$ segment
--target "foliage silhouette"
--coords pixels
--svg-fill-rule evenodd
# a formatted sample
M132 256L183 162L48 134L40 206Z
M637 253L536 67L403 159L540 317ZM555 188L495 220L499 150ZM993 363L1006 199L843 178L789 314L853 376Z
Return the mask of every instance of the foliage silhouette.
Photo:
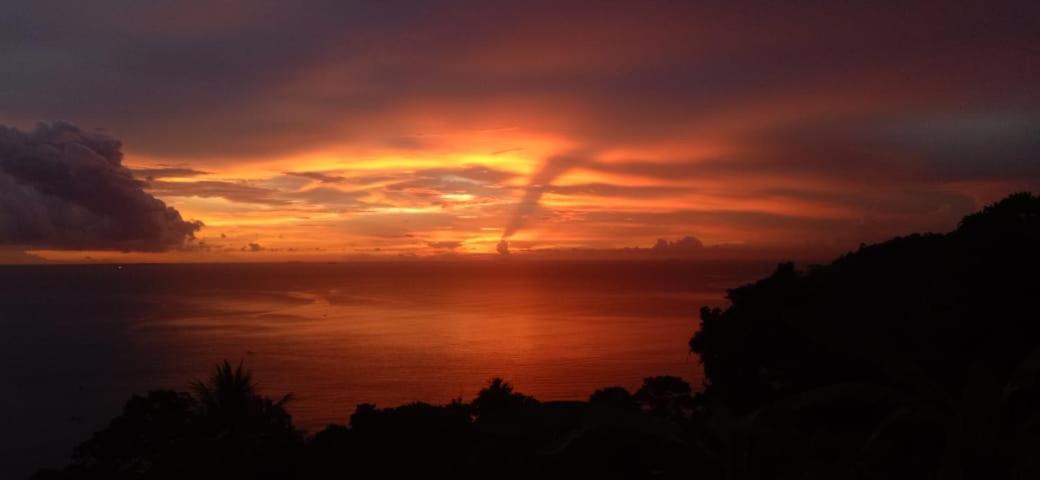
M259 425L252 425L258 422L266 424L260 426L291 429L291 420L285 411L285 406L291 399L291 394L287 394L277 401L258 395L256 386L249 371L245 370L241 361L234 369L226 359L222 364L218 365L208 382L194 381L191 386L199 403L202 415L208 419L212 425L221 427L229 431L254 428Z
M692 390L689 384L680 378L672 376L659 376L645 378L643 385L636 393L634 397L643 407L652 413L661 416L679 418L689 416L693 410L693 400L691 396Z
M598 406L625 411L635 411L640 409L640 404L630 392L622 387L609 387L595 391L589 398L590 405Z
M75 450L72 463L61 472L45 471L38 473L35 478L117 479L216 478L284 478L295 468L296 458L304 445L303 435L292 426L291 418L284 408L286 397L276 403L258 394L249 372L240 365L234 369L225 361L207 382L193 383L197 397L182 392L154 391L143 397L135 396L126 404L121 415L112 420L107 428L97 433Z
M473 410L478 420L489 421L513 414L519 414L537 405L537 401L532 397L514 392L513 386L500 378L493 378L487 387L481 390L472 403Z
M1037 365L1040 329L1036 299L1040 297L1040 286L1035 276L1040 270L1040 198L1021 192L965 218L957 230L947 234L912 235L861 248L826 265L799 271L791 264L781 264L769 278L729 291L729 309L701 309L702 327L690 341L691 350L700 354L708 381L703 397L732 408L740 415L754 414L760 432L780 428L790 436L829 438L829 445L807 446L799 453L804 461L790 468L803 470L810 457L845 475L874 475L892 478L1009 478L1036 475L1037 439L1032 423L1040 413ZM823 451L843 442L849 444L838 455Z

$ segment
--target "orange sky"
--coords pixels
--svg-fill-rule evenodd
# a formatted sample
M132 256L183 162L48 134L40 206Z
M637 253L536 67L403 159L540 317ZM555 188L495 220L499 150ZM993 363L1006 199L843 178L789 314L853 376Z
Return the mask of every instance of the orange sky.
M767 251L831 252L911 231L952 229L961 216L1007 193L1040 186L1038 30L1025 19L1037 10L1031 3L950 7L944 3L857 6L822 4L689 5L685 2L605 2L594 9L581 2L395 3L391 6L314 2L313 8L231 2L134 5L117 15L105 7L49 9L44 6L2 7L0 21L9 55L0 82L0 122L28 132L36 121L63 120L122 140L123 164L145 183L145 191L204 226L185 247L147 253L18 244L9 248L56 260L179 261L330 260L370 256L492 254L509 224L519 227L510 239L513 253L551 250L648 248L659 238L697 237L704 245L742 245Z

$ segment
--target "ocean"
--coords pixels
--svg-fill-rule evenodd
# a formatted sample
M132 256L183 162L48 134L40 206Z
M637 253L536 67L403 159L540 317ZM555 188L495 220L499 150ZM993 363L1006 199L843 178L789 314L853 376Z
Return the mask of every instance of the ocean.
M630 261L522 261L504 260L432 261L414 260L318 264L53 265L0 267L0 429L0 477L24 477L41 466L61 466L75 445L109 422L131 395L155 389L187 389L191 381L204 379L219 361L244 362L267 395L294 394L289 409L297 425L314 432L331 422L345 423L358 403L392 406L417 401L444 403L458 397L468 401L493 377L503 377L522 392L543 400L586 399L595 389L618 384L634 391L646 376L676 374L698 387L702 377L699 361L688 353L687 341L697 328L699 307L725 305L725 290L767 274L774 265L759 262Z

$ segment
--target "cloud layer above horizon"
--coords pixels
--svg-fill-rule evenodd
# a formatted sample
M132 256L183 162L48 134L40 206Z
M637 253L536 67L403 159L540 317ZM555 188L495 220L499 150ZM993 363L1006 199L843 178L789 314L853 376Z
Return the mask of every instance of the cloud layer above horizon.
M529 249L617 249L694 236L708 246L726 244L832 251L912 231L952 229L961 216L1014 190L1040 190L1040 6L1035 2L644 2L418 2L246 2L231 0L218 2L97 2L59 6L48 1L6 3L0 7L0 123L28 129L39 120L67 120L87 130L98 128L124 141L127 163L148 191L188 218L205 222L193 254L250 258L295 255L492 253L505 235L514 254ZM33 245L73 249L75 241L50 239ZM195 231L171 230L172 238Z
M105 135L85 132L69 124L39 124L29 133L0 125L0 245L12 245L16 247L84 250L163 251L185 247L202 224L183 220L178 212L143 190L143 184L134 179L130 171L122 165L120 142Z

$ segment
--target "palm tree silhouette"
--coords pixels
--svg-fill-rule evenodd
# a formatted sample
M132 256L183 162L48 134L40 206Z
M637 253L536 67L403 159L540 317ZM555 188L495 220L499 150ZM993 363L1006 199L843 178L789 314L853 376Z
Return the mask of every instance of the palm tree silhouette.
M221 364L217 365L214 372L207 381L197 381L192 383L191 388L198 401L201 415L214 425L222 429L231 430L263 425L274 426L291 426L291 420L284 407L292 400L292 394L286 394L276 401L258 394L258 386L254 381L251 371L246 369L241 361L234 367L225 359Z

